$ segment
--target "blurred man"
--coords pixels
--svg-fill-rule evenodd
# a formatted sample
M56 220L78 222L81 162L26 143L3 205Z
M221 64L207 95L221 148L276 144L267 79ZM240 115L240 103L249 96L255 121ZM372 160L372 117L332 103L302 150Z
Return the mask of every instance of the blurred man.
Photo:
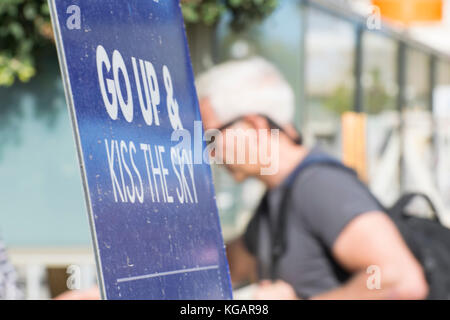
M256 261L260 283L255 293L255 298L272 299L422 299L427 296L428 287L421 266L408 248L394 224L367 189L350 170L345 170L337 165L304 165L318 159L331 159L328 155L317 147L310 150L303 146L292 124L294 117L294 97L291 89L277 70L263 59L255 58L244 61L225 63L214 68L198 78L197 87L205 129L221 130L222 136L214 136L215 151L211 153L218 162L224 163L237 182L254 176L267 186L268 190L244 236L229 246L230 268L233 282L237 283L246 278L252 271L252 259ZM236 162L236 158L243 157L248 160L256 153L259 157L257 161ZM245 144L236 144L235 139L245 133ZM272 152L270 164L260 156ZM240 254L235 257L235 252L248 252L248 256ZM279 129L279 135L273 135L273 129ZM276 168L268 175L267 167ZM284 239L285 243L280 250L280 239ZM239 132L233 136L227 132Z

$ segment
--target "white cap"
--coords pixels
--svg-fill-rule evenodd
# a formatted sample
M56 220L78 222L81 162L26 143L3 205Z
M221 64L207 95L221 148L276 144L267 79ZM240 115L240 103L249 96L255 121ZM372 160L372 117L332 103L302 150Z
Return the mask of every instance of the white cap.
M248 59L232 61L221 64L212 68L198 77L196 83L199 99L208 98L215 112L222 123L226 123L244 115L257 114L265 115L278 124L282 126L292 123L294 118L294 95L292 89L277 69L271 64L262 58L258 57Z

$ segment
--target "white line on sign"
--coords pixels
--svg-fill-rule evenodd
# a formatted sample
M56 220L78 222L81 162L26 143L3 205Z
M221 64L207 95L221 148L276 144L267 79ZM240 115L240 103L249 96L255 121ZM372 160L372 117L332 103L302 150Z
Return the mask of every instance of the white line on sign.
M219 268L218 264L213 266L200 267L188 269L183 269L172 271L157 273L139 276L130 277L117 279L117 283L121 283L126 282L139 280L152 278L165 276L178 274L187 273L210 270L219 269Z

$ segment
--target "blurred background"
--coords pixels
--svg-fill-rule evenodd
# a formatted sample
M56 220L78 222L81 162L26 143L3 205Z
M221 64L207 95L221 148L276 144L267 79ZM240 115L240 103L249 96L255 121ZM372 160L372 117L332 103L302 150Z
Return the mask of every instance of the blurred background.
M309 146L318 144L357 170L360 176L387 207L406 191L419 191L427 194L433 199L444 222L450 226L450 0L442 0L185 0L182 4L192 61L197 74L225 60L260 55L274 63L282 72L295 90L297 109L295 123ZM42 0L0 0L0 234L9 248L10 258L18 269L22 287L28 299L43 299L52 297L66 289L67 267L73 265L79 266L82 289L94 285L96 276L80 176L46 1ZM242 234L265 188L254 180L237 186L222 168L214 168L215 185L225 241L230 241Z

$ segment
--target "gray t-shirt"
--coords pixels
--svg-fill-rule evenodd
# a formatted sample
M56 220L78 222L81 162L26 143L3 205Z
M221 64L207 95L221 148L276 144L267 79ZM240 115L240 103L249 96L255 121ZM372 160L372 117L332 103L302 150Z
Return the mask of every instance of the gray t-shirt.
M303 169L294 179L292 184L289 199L285 207L287 211L285 228L286 250L277 263L276 278L284 280L292 285L300 297L309 298L337 287L347 280L349 276L333 259L331 253L332 248L340 233L349 222L357 216L370 211L381 211L380 207L369 191L357 178L355 174L342 168L326 164L314 164ZM279 215L280 207L288 186L282 185L268 192L261 203L257 213L250 224L244 237L248 250L257 257L260 277L267 278L271 263L271 231ZM318 148L314 148L307 157L322 155L329 157ZM258 219L257 216L268 214L269 219Z

